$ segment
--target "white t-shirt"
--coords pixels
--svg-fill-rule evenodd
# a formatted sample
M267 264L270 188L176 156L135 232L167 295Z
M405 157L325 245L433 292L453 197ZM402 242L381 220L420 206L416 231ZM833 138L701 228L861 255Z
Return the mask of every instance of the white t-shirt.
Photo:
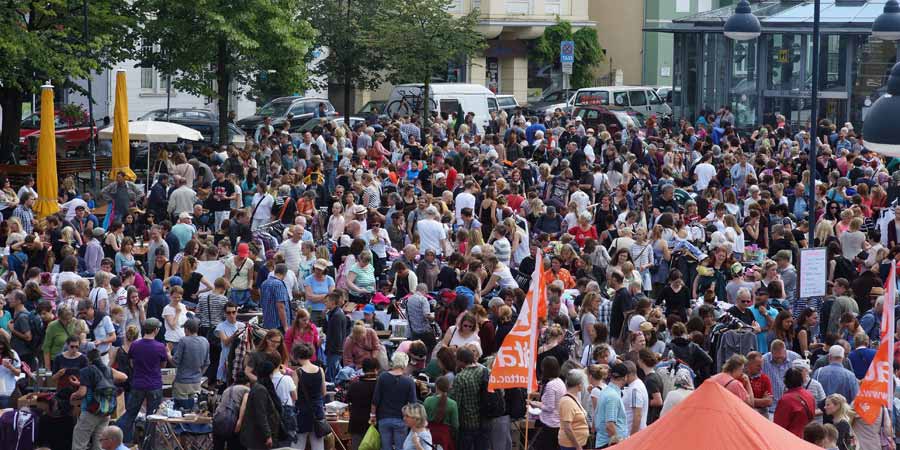
M467 207L473 209L473 216L476 202L475 196L468 192L464 191L456 196L455 203L455 217L457 222L460 223L462 222L461 213L462 209Z
M292 378L279 372L274 372L271 376L272 382L275 388L276 393L280 400L282 405L294 406L294 401L291 397L291 392L295 392L296 388Z
M278 252L283 254L288 269L296 273L298 271L301 257L301 252L302 240L295 243L292 239L287 239L281 243Z
M89 295L89 299L90 299L95 310L102 312L105 314L109 314L110 305L108 300L109 294L105 288L101 287L96 287L92 289ZM105 308L102 310L99 308L101 301L105 303Z
M251 213L255 207L255 212L252 218L252 220L264 222L263 223L271 221L272 213L272 207L274 203L274 200L272 196L268 194L262 194L256 193L253 197L251 205L246 205L251 209Z
M177 328L170 328L168 321L164 320L165 332L164 338L168 342L178 342L185 336L184 325L187 320L187 311L183 304L181 306L182 312L176 316L176 309L170 305L165 305L162 315L164 319L167 317L176 317Z
M416 229L418 233L420 242L419 249L420 254L424 255L427 250L432 250L438 255L443 255L443 250L441 241L447 239L447 235L443 225L440 222L430 219L420 220L416 223Z
M386 230L380 227L377 235L372 228L368 230L360 237L365 241L368 248L376 255L380 258L387 258L387 246L390 242L389 236Z
M633 414L634 412L632 408L638 407L642 408L639 431L647 427L647 417L649 406L649 396L644 383L639 379L637 379L623 389L623 400L625 408L627 426L630 431L634 419Z
M694 186L694 191L701 191L706 189L711 181L716 175L716 170L714 166L708 163L699 163L694 170L697 180Z

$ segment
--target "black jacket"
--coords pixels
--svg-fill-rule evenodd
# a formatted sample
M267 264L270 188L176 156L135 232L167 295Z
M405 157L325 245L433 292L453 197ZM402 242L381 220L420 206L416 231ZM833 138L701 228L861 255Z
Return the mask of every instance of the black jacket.
M279 439L280 416L268 390L262 385L257 383L252 386L248 395L246 412L239 435L241 444L247 448L266 448L265 442L270 436L274 442Z
M326 334L327 338L325 351L327 355L342 355L344 342L348 334L348 319L341 308L337 307L327 313L327 317Z

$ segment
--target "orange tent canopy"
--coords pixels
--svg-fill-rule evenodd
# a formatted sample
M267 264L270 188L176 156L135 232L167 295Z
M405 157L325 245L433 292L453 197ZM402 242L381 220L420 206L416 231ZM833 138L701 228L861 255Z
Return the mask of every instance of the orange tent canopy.
M705 382L700 387L664 416L648 427L614 447L617 450L640 450L655 449L678 450L716 449L741 450L821 450L821 448L805 441L763 417L717 383L713 382Z

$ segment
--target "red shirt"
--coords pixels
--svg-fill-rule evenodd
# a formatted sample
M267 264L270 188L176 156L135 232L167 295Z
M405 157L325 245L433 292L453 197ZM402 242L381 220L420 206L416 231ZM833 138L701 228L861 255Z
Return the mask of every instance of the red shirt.
M762 398L769 395L773 395L771 380L766 374L761 372L758 376L754 377L750 377L750 382L752 390L753 390L754 398Z
M799 387L787 390L779 401L775 410L774 418L774 422L797 436L802 438L804 427L814 418L815 410L815 401L811 393L802 387Z
M580 225L576 225L576 226L569 229L568 233L572 235L579 247L584 247L585 243L587 239L591 239L598 240L598 234L595 226L591 225L587 230L582 229Z

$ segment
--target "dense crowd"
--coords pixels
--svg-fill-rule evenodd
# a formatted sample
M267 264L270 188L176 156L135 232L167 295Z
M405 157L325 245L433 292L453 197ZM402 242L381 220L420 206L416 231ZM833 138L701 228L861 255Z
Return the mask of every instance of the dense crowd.
M529 436L536 450L611 447L663 417L703 382L718 383L779 426L824 448L877 450L893 438L897 408L883 411L873 425L857 419L851 406L880 340L884 282L900 255L900 209L891 209L900 187L898 160L874 155L849 123L794 127L782 118L751 131L734 129L728 108L663 126L651 117L645 126L611 134L558 111L543 117L493 112L486 127L468 116L434 115L426 126L420 117L371 115L352 129L326 118L310 132L298 135L265 121L245 148L181 145L159 148L148 191L119 174L94 197L71 178L62 181L59 214L36 218L34 180L18 188L0 176L0 244L4 248L0 326L0 407L10 407L44 373L57 388L52 448L95 449L107 442L137 444L147 416L164 403L162 368L174 368L173 407L197 411L213 391L213 431L216 449L323 448L330 431L324 404L347 403L352 450L511 449L526 416L535 420ZM535 352L540 391L486 389L492 360L516 321L541 252L546 307ZM809 299L798 295L799 249L826 247L828 295ZM199 267L209 261L221 261L225 273L210 280ZM808 189L816 189L815 226L809 242ZM113 422L109 402L124 390L125 412ZM810 180L808 150L818 147L816 180Z

